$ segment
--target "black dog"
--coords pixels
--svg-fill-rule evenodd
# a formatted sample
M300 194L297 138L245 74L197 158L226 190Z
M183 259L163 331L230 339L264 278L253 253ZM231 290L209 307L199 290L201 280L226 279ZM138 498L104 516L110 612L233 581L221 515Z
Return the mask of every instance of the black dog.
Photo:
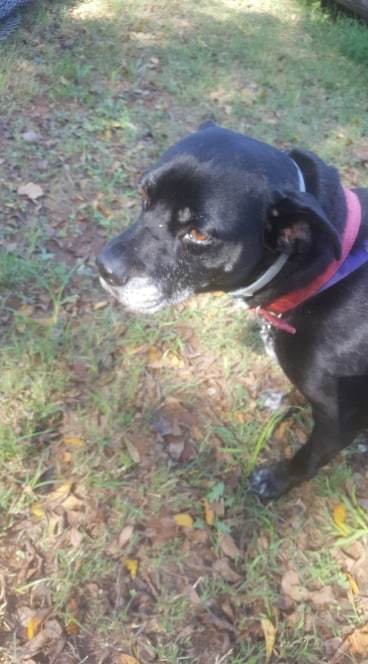
M183 300L193 293L222 290L246 298L252 307L261 307L264 315L276 326L273 332L276 353L283 370L311 403L315 427L307 442L292 459L258 469L251 476L251 488L264 498L277 497L312 476L368 424L368 257L364 245L368 232L368 191L361 189L351 192L342 189L337 171L310 152L295 149L288 153L207 122L198 130L170 148L142 181L142 212L137 222L109 243L97 260L103 286L126 307L137 312L152 313L166 306ZM342 279L344 270L351 273Z

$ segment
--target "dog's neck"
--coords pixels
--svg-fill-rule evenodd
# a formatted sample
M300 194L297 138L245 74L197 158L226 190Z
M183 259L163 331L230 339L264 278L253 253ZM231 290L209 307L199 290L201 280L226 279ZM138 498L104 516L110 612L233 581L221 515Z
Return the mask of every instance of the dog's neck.
M278 257L256 280L247 286L236 290L231 293L234 298L247 298L252 297L262 290L274 280L284 267L289 258L288 254L282 253ZM303 174L298 164L290 157L291 160L295 167L298 179L298 187L300 192L306 192L306 187Z
M309 284L318 274L322 273L333 259L333 249L321 241L313 250L313 258L309 254L292 256L282 265L280 260L278 273L273 275L267 285L263 284L261 289L247 297L247 303L251 308L266 307L275 300ZM338 172L311 153L304 151L293 150L288 156L299 168L305 184L306 191L315 197L327 215L333 222L338 234L342 239L345 227L347 211L345 198ZM270 254L265 256L262 265L262 272L257 275L256 282L268 268L276 261Z

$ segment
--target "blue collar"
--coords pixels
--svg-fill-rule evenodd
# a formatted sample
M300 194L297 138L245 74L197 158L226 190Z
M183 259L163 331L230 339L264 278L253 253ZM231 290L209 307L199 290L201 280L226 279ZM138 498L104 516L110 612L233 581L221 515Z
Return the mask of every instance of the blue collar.
M367 262L368 262L368 241L366 240L362 247L356 249L351 252L336 272L319 290L316 294L323 292L348 276Z

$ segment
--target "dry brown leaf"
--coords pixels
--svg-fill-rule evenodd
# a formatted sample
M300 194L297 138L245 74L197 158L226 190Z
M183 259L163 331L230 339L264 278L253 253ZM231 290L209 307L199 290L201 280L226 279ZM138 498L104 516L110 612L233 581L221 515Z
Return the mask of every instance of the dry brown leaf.
M162 355L163 357L162 351L160 348L153 346L148 349L148 365L152 368L162 368L163 364Z
M185 449L185 447L186 441L179 439L174 439L173 441L169 443L168 447L168 451L171 458L175 461L180 461L180 460Z
M277 427L274 433L274 435L277 441L281 442L285 439L286 435L286 433L290 428L290 421L286 419L285 418Z
M272 655L276 637L276 628L271 621L267 618L262 618L260 622L261 622L261 626L264 634L266 650L266 664L268 663Z
M357 628L348 634L330 661L330 664L338 664L345 661L345 655L350 651L351 654L361 657L366 657L368 654L368 623L366 623L361 627ZM366 662L366 659L362 660Z
M71 491L73 483L70 481L66 481L61 484L53 491L49 493L47 499L47 503L56 502L62 502L67 498Z
M140 662L134 657L130 655L125 654L121 654L119 660L118 659L118 664L140 664Z
M124 440L128 453L132 460L136 463L140 463L141 459L141 456L139 451L135 445L128 439Z
M26 644L17 651L17 653L21 661L31 658L40 652L44 652L46 646L51 642L59 642L62 638L62 630L59 624L56 620L49 620L45 625L43 629Z
M70 532L70 542L74 547L78 547L81 543L83 536L77 528L73 527Z
M216 516L221 517L219 518L224 517L225 513L225 503L223 498L220 499L211 503L211 506Z
M190 585L187 586L187 587L183 589L183 594L185 594L193 605L197 605L197 606L201 604L201 600L194 586Z
M350 647L351 654L363 656L364 655L368 656L368 622L364 626L356 629L347 637Z
M32 316L33 312L33 308L31 305L27 304L24 304L19 307L18 312L19 313L23 316L29 317Z
M316 606L320 606L326 604L331 604L336 603L336 599L333 593L331 586L324 586L321 590L315 591L310 591L308 595L308 599Z
M163 543L165 542L178 536L178 527L175 522L172 516L165 516L157 517L151 516L148 521L147 524L148 527L146 532L148 537L152 538L157 543Z
M62 502L63 506L64 509L68 511L76 511L81 510L85 507L85 503L81 499L74 495L75 494L70 493Z
M80 630L80 628L78 624L75 620L71 619L65 625L65 630L68 635L73 636L79 634Z
M120 547L124 547L132 536L134 530L133 526L129 525L125 527L124 527L119 536L118 542Z
M79 608L77 600L72 596L67 603L68 615L68 619L65 625L65 630L68 635L76 635L81 631L78 624L79 616Z
M281 583L281 588L283 593L288 596L295 601L300 601L304 600L308 598L308 593L307 589L302 586L298 574L293 570L288 570L282 578Z
M224 554L233 559L238 558L241 554L241 553L234 540L229 534L225 533L220 533L219 538L219 544Z
M241 580L243 577L236 573L230 566L225 558L214 561L216 562L213 565L213 570L227 581L231 583L235 583Z
M28 184L18 186L17 194L28 197L30 200L35 201L40 197L44 196L44 192L41 186L30 181Z

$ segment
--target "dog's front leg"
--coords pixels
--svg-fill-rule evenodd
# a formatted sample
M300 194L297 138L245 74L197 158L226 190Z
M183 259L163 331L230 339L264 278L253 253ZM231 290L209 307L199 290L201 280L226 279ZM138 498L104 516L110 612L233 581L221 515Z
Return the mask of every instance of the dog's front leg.
M277 498L291 489L314 476L320 467L328 463L341 450L352 442L355 437L364 426L362 412L351 407L351 397L341 392L338 378L329 399L325 399L323 404L319 403L312 406L314 421L314 427L306 444L289 460L282 460L274 464L258 468L250 475L250 484L251 490L265 500Z

